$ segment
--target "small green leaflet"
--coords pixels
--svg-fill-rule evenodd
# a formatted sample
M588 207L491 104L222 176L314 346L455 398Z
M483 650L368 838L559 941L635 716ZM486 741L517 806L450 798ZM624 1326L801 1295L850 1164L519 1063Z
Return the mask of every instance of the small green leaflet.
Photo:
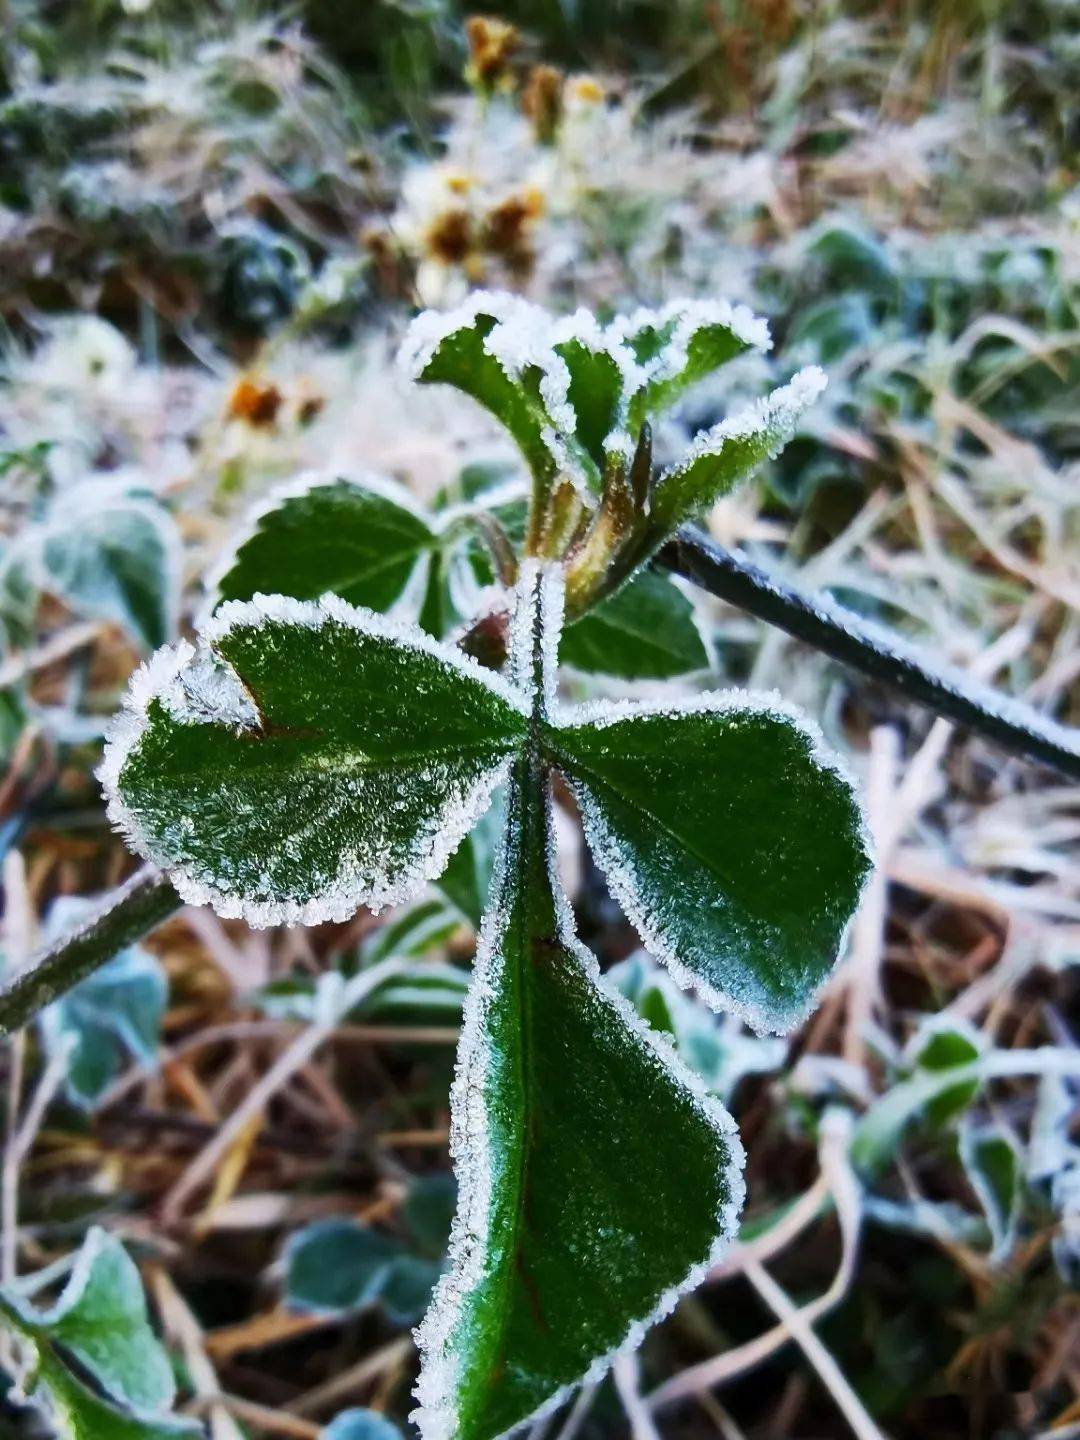
M405 900L439 872L487 804L526 728L520 699L506 683L423 633L329 597L320 604L275 597L225 604L203 633L198 650L185 642L160 654L137 676L107 746L102 776L110 797L110 817L142 854L154 854L186 899L260 925L346 919L365 903L375 909Z
M355 478L310 474L273 493L252 516L248 534L240 540L216 583L221 600L248 600L258 593L283 594L312 601L329 592L351 603L386 612L401 597L422 556L436 548L436 531L405 489L382 476L368 473Z
M670 578L648 569L640 571L610 598L566 628L559 656L565 664L588 673L602 674L628 680L663 680L710 668L713 659L698 627L693 604Z
M773 701L733 694L655 710L625 705L561 709L555 697L563 573L526 561L511 629L510 679L496 678L414 628L332 601L273 600L225 607L198 644L163 653L139 678L103 766L113 814L137 845L191 894L260 923L347 916L358 904L406 899L437 873L508 770L512 786L465 1019L451 1122L461 1198L448 1271L423 1330L427 1361L419 1395L425 1436L488 1440L537 1411L622 1346L636 1343L731 1231L739 1199L738 1145L725 1114L625 1002L599 984L595 963L578 943L551 865L548 771L559 768L578 794L589 839L616 895L679 980L768 1029L793 1023L828 972L871 862L853 791L811 732Z
M974 1064L984 1053L985 1043L977 1030L966 1021L947 1016L933 1016L917 1030L906 1048L906 1058L909 1065L922 1072L942 1072L954 1067ZM923 1113L933 1126L943 1127L962 1114L976 1097L979 1087L978 1079L971 1079L945 1090L926 1102Z
M602 988L595 959L577 942L553 866L549 794L535 750L516 761L499 873L477 956L476 977L467 1005L452 1104L452 1145L462 1198L451 1239L451 1263L418 1336L423 1358L415 1418L424 1436L487 1440L554 1406L583 1374L601 1375L615 1350L633 1345L694 1281L731 1235L742 1199L741 1148L730 1119L625 1005Z
M765 460L776 456L792 437L805 411L819 398L826 385L825 373L813 365L797 373L787 385L697 435L681 459L660 474L651 503L650 522L658 534L666 537L685 520L714 504L750 475Z
M167 1417L175 1397L175 1386L168 1358L151 1330L139 1273L121 1245L104 1231L93 1228L84 1243L61 1296L49 1310L37 1310L13 1286L0 1291L0 1319L35 1351L38 1375L73 1440L153 1440L200 1434L196 1426ZM101 1397L92 1392L66 1362L68 1353L89 1372L105 1393Z
M732 306L726 301L696 301L676 300L659 310L643 309L613 322L611 329L630 350L643 372L643 383L630 400L631 429L636 429L647 416L671 406L685 391L739 354L751 348L767 350L772 346L767 325L744 306Z

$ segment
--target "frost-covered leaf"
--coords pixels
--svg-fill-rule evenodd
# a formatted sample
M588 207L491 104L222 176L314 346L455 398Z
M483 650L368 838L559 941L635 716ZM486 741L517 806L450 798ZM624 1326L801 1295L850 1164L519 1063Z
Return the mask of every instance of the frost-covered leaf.
M62 1294L51 1308L41 1311L12 1286L0 1291L0 1317L34 1353L39 1378L70 1440L156 1440L200 1433L191 1423L172 1420L161 1414L174 1403L175 1386L169 1360L150 1328L141 1282L136 1267L116 1240L97 1228L88 1235ZM105 1394L96 1395L70 1367L69 1356L79 1363Z
M638 1342L646 1326L666 1311L730 1235L741 1199L740 1148L729 1119L623 1003L603 989L594 959L578 944L552 866L550 801L537 754L525 752L517 762L507 809L506 836L470 991L452 1102L452 1143L461 1196L451 1239L451 1263L418 1335L423 1357L417 1417L426 1436L489 1440L554 1402L587 1372L599 1374L618 1347Z
M402 1431L381 1413L368 1409L354 1408L340 1413L321 1433L321 1440L403 1440Z
M1023 1180L1022 1158L1013 1134L1001 1127L968 1125L961 1128L959 1145L961 1158L968 1177L984 1211L991 1234L992 1244L991 1259L998 1263L1007 1258L1015 1241L1021 1205Z
M385 612L401 597L422 556L434 547L437 539L431 524L404 489L385 477L369 474L353 477L320 474L305 476L272 494L252 516L248 530L229 558L216 586L220 599L248 600L260 592L313 600L330 592L353 604Z
M163 644L175 633L179 578L179 544L170 518L156 503L113 492L102 493L102 485L87 483L66 494L53 510L37 542L36 561L40 586L59 596L78 613L119 623L149 649Z
M804 413L821 395L827 380L820 368L811 366L799 371L787 385L697 435L682 458L660 475L651 503L651 521L657 533L668 534L685 520L713 504L753 472L765 460L775 456L793 436Z
M612 596L566 629L559 654L562 661L580 670L629 680L666 679L709 668L712 658L699 630L692 601L666 576L654 571L642 570Z
M535 328L548 317L515 296L477 291L464 306L448 314L428 310L414 320L402 350L401 365L419 383L448 383L480 403L506 428L519 447L535 477L549 483L558 465L549 434L551 420L538 391L542 374L537 363L547 359L544 335Z
M296 1234L287 1246L285 1290L288 1302L299 1308L326 1313L347 1313L378 1303L394 1324L413 1324L424 1311L440 1273L453 1211L455 1188L449 1175L419 1180L411 1186L402 1211L409 1238L406 1242L351 1220L319 1221Z
M67 1367L54 1350L46 1349L40 1353L39 1385L46 1391L61 1428L61 1433L69 1440L201 1440L205 1433L202 1426L191 1420L141 1413L120 1408L94 1393Z
M703 697L668 711L612 705L549 734L551 745L579 800L587 838L615 895L651 951L671 966L680 983L693 985L717 1008L731 1007L757 1029L784 1030L798 1022L831 969L870 865L868 842L852 787L805 726L784 708L737 694Z
M516 694L505 682L419 631L329 598L321 604L266 597L258 601L224 605L195 648L186 643L160 653L136 678L109 741L102 770L112 818L137 850L165 870L185 898L258 925L347 919L362 903L376 908L407 899L438 873L488 801L526 727Z
M126 1054L145 1067L154 1064L158 1051L160 1023L167 999L167 984L156 957L136 945L120 953L41 1012L38 1018L46 1053L51 1057L67 1052L66 1091L73 1103L92 1107L120 1071ZM74 897L61 897L51 907L46 931L51 939L69 932L96 908L94 902Z
M644 382L630 400L630 424L635 433L646 417L673 404L687 389L748 348L769 349L771 344L767 325L744 306L731 306L726 300L713 301L675 301L659 310L643 309L614 321L610 329L623 341L644 373Z

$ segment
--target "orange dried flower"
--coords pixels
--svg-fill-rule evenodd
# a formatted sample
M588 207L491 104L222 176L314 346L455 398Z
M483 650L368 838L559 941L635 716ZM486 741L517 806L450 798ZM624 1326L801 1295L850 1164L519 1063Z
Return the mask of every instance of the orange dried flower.
M229 398L227 412L229 419L241 419L256 428L270 428L275 422L284 398L275 385L261 383L244 376L235 385Z

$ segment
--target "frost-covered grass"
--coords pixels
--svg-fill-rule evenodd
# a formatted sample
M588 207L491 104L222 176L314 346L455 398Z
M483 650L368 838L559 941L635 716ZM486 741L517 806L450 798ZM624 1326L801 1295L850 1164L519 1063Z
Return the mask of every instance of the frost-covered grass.
M389 360L417 299L449 309L478 285L501 286L565 314L662 304L683 293L769 316L774 340L690 394L654 438L661 461L807 365L825 370L829 387L783 458L712 512L711 532L1068 724L1080 723L1079 200L1067 121L1079 53L1069 7L732 6L706 27L690 6L634 5L568 41L560 21L476 92L451 79L463 45L456 27L377 6L379 54L415 57L375 74L368 51L251 10L220 25L165 10L113 15L92 42L61 27L46 47L26 6L15 4L0 135L11 168L0 192L3 311L0 724L5 956L14 964L35 942L58 895L95 895L127 873L93 776L107 719L146 646L143 573L85 529L79 574L42 564L40 537L119 493L183 561L159 610L185 634L205 603L202 576L228 552L248 504L306 469L389 472L427 501L477 463L506 478L513 455L481 415L442 393L406 387ZM1074 1360L1080 1213L1076 1007L1080 928L1077 796L1058 778L959 733L744 616L703 601L724 683L774 691L809 713L862 782L881 865L848 940L848 958L804 1027L788 1040L763 1039L683 1002L645 958L612 977L734 1113L748 1151L746 1224L708 1282L564 1422L582 1436L669 1434L989 1436L1075 1426L1080 1393ZM66 1256L92 1220L122 1236L138 1258L193 1409L224 1440L246 1433L310 1435L346 1405L373 1404L402 1421L417 1365L407 1326L383 1306L346 1317L285 1306L279 1260L290 1237L315 1218L349 1214L400 1238L412 1180L447 1171L447 1091L472 932L455 914L425 926L415 954L385 918L262 933L188 909L145 942L170 984L158 1068L141 1072L98 1025L105 1081L90 1113L68 1103L48 1023L3 1047L5 1104L31 1123L3 1167L4 1279ZM637 945L586 860L569 804L560 807L560 861L584 939L609 969ZM315 1003L316 975L403 953L409 973L349 1015ZM991 1126L1018 1155L1015 1214L998 1211L977 1143ZM931 1016L946 1057L968 1066L939 1107L926 1057ZM569 700L611 699L611 687L572 678ZM431 97L419 82L438 59L447 94ZM567 82L528 67L564 63Z

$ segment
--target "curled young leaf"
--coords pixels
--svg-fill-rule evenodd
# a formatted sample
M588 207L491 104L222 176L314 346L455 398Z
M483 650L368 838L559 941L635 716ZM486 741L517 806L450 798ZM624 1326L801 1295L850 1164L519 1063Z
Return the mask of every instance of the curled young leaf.
M767 324L743 306L734 306L722 300L676 300L658 310L642 309L613 321L608 332L628 347L642 372L642 382L629 399L629 421L635 431L646 417L672 405L686 390L738 355L751 348L767 350L772 346Z
M798 372L789 382L753 405L728 417L696 437L683 457L660 475L651 503L650 528L661 538L666 538L685 520L716 502L756 469L765 460L775 456L792 437L804 412L818 399L826 385L826 376L817 366L810 366Z
M375 908L405 900L438 873L487 803L526 727L518 697L503 681L411 626L399 625L331 598L320 604L260 596L250 604L228 603L204 632L197 649L186 643L158 655L137 677L108 743L101 773L109 798L110 816L137 850L165 870L185 898L259 925L345 919L364 903Z

